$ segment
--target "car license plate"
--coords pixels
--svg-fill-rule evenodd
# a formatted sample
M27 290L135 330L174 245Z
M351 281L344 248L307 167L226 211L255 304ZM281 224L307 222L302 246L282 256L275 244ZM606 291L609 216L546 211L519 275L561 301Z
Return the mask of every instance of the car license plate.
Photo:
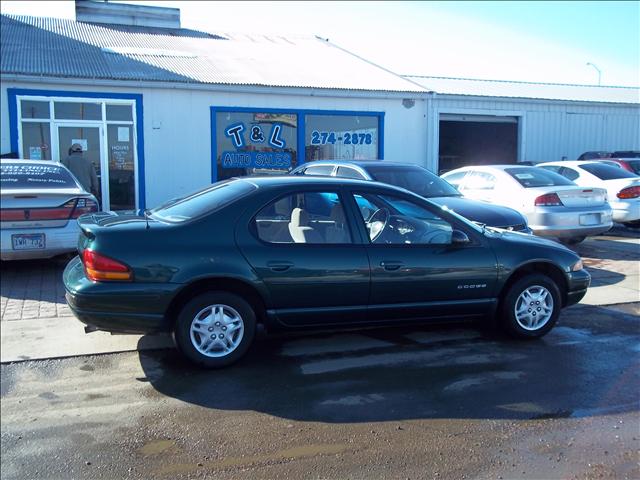
M598 214L586 214L584 215L580 215L580 225L588 226L589 225L596 225L600 223L600 215Z
M45 233L39 234L22 234L12 235L12 245L14 250L20 250L45 249Z

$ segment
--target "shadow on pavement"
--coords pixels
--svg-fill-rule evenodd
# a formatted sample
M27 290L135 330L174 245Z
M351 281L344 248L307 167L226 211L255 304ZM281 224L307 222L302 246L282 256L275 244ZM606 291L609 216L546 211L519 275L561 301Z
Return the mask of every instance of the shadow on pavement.
M640 408L637 394L640 383L637 347L639 339L637 325L622 314L592 307L571 307L553 331L543 339L525 342L510 340L495 334L460 328L403 327L332 334L259 338L245 358L230 368L214 371L201 370L189 364L175 351L140 352L140 361L148 382L161 394L201 407L222 410L251 410L294 420L330 422L363 422L426 418L466 418L499 419L582 417L620 411L635 411ZM624 317L614 324L615 315Z

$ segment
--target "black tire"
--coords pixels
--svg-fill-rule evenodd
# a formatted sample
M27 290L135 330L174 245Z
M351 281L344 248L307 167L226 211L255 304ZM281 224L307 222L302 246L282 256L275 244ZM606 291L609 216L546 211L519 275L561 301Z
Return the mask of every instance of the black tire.
M184 305L177 318L173 333L176 345L182 354L186 356L191 362L206 368L221 368L232 364L239 360L248 350L254 340L256 328L256 315L250 304L236 294L218 291L199 294ZM227 306L227 310L222 309L226 314L233 311L239 315L243 328L242 336L235 348L227 354L220 356L209 356L199 351L194 344L191 337L191 326L199 312L213 305ZM214 335L219 327L212 326L208 328L216 328ZM200 338L200 334L196 334L196 339ZM199 317L203 318L206 313ZM219 334L224 334L220 330Z
M565 238L561 239L561 242L567 245L575 245L580 243L584 241L586 237L584 236L575 236L577 237L573 237Z
M640 228L640 220L635 220L637 221L627 222L622 225L624 225L629 228L636 229Z
M561 308L561 297L559 288L553 280L545 275L539 274L530 274L519 279L510 287L502 301L500 314L503 328L510 335L517 338L529 339L542 337L551 330L557 321ZM528 289L534 287L541 287L547 290L551 296L553 303L550 318L542 325L538 328L534 329L528 329L523 327L516 317L515 310L519 297ZM540 309L540 305L533 305L534 310Z

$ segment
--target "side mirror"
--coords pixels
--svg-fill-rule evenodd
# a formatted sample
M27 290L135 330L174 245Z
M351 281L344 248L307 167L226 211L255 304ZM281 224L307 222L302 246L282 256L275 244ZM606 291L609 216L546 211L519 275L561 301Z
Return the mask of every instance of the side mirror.
M451 243L455 245L464 244L470 243L470 240L466 233L462 231L454 229L452 233Z

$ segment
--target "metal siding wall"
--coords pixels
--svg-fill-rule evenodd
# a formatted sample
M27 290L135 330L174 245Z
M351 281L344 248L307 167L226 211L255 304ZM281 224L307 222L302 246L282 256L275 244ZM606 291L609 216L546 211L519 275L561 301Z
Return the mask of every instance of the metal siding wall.
M575 158L585 151L596 150L640 149L640 106L623 105L579 104L572 102L524 100L452 96L436 96L433 109L444 113L448 110L465 109L471 115L475 109L484 113L493 109L498 115L500 111L521 112L524 117L524 142L525 146L522 159L532 161L545 161L560 160L563 156L569 159ZM437 150L431 147L427 164L437 164ZM429 114L430 121L438 121L435 117L435 112Z

